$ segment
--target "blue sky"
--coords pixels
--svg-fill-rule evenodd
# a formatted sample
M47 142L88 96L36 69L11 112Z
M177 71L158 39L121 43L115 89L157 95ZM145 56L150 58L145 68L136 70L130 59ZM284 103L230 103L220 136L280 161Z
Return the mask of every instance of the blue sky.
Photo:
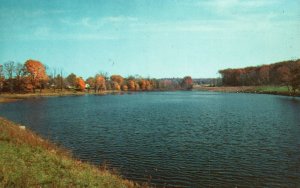
M199 78L220 76L217 73L219 69L259 65L285 60L300 58L300 0L159 0L110 0L104 1L50 0L24 1L0 0L0 64L10 60L23 63L28 59L37 59L52 68L63 69L64 74L75 73L86 78L100 71L126 76L138 74L145 77L181 77L188 75Z

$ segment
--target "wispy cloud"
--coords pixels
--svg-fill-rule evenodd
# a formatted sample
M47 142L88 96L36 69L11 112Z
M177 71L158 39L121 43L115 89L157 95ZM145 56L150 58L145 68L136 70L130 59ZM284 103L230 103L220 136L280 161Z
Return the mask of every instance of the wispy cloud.
M92 40L90 41L105 40L118 40L119 38L118 36L110 34L99 32L72 32L74 33L68 32L62 32L60 33L52 28L48 27L39 27L35 29L30 33L25 33L25 32L15 35L4 34L0 36L0 41L18 40L23 41L36 41L34 40L43 41L58 41L62 40L83 41L87 41Z
M95 29L103 26L107 24L127 24L138 21L138 18L134 17L120 16L114 16L116 17L111 16L111 17L93 18L89 17L85 17L74 20L66 19L61 19L60 22L69 26L77 26L82 27L93 28Z
M229 10L238 9L250 9L257 8L266 7L278 4L281 1L269 0L208 0L204 1L200 1L196 3L196 6L202 6L202 7L206 6L215 10L219 12L225 12Z
M39 9L31 10L19 8L12 9L6 8L0 8L0 16L4 18L13 18L18 17L33 18L37 18L43 16L59 15L60 14L68 13L72 12L70 10L56 9L47 9L49 10Z

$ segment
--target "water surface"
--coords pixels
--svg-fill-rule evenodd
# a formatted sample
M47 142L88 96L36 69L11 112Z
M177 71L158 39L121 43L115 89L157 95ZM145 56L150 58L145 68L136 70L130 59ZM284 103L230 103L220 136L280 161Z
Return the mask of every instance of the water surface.
M137 181L154 183L158 186L181 187L205 187L209 186L234 187L300 187L300 98L266 95L244 94L231 94L207 92L149 92L120 95L57 97L26 100L13 103L0 104L0 115L25 125L40 134L72 150L76 157L99 164L105 161L112 167L117 169L125 177Z

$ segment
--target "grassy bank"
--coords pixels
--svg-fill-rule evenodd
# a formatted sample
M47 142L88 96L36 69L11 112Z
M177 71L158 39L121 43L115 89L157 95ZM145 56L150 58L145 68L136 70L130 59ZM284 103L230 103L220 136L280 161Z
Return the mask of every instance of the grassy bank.
M0 187L106 187L139 187L131 181L125 180L114 174L104 168L98 168L95 166L73 159L68 152L47 141L30 131L22 129L19 125L0 117Z
M285 86L230 86L212 87L202 86L198 86L193 89L197 90L206 91L221 92L240 93L250 93L265 94L282 95L286 96L290 96L293 95L289 92L287 87ZM296 96L300 96L300 91L297 91L295 95Z
M62 91L58 90L55 92L52 90L43 90L42 92L30 93L1 93L0 96L0 103L12 102L21 100L33 98L48 97L70 96L77 96L89 94L103 95L113 93L120 93L119 91L115 91L111 90L104 91L97 93L92 92L94 91L86 92L74 91L64 90Z

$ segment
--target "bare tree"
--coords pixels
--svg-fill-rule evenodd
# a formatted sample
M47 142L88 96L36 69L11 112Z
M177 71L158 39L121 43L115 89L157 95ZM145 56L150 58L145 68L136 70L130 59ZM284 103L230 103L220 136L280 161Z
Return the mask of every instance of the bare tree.
M8 78L9 88L10 92L12 93L14 88L13 87L13 74L15 70L15 64L14 66L15 62L13 61L9 61L5 63L4 64L4 69Z
M25 68L23 64L19 63L17 63L17 65L15 67L16 84L17 91L20 92L21 90L22 80L25 73Z

